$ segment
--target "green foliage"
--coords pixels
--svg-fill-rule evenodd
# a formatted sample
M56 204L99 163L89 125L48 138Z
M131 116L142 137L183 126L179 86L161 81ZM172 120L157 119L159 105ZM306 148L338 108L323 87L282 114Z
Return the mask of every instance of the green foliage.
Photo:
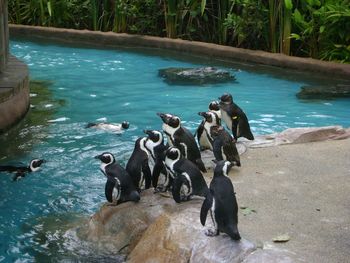
M10 23L83 29L132 33L171 37L211 42L245 48L266 50L300 56L307 56L327 60L332 60L349 63L350 57L350 0L206 0L8 0Z

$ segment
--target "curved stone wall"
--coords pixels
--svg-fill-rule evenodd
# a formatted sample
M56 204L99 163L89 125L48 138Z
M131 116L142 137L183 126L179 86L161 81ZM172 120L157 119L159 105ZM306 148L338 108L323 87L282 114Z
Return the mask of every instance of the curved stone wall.
M218 59L229 62L235 61L239 61L256 63L306 71L339 76L349 79L350 75L350 65L346 64L327 62L309 58L290 57L282 54L270 53L262 51L249 50L214 44L192 41L146 36L123 34L119 34L112 32L104 32L56 28L40 27L17 25L9 25L10 37L20 37L41 39L47 41L53 41L59 43L65 43L94 46L106 48L123 47L136 47L155 48L174 51L201 56L208 58Z
M29 75L27 66L13 56L10 56L6 67L0 75L0 133L4 131L20 120L26 113L29 107Z

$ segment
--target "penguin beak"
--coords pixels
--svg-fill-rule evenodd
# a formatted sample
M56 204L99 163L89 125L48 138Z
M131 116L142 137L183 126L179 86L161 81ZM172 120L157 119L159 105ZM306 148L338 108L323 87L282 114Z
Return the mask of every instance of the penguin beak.
M198 112L198 116L199 115L205 118L206 120L208 116L207 112Z
M150 137L153 133L152 132L152 131L153 130L144 130L142 131Z
M101 160L102 155L98 155L93 158L97 159Z
M161 118L164 123L168 123L169 117L168 118L167 114L161 113L157 113L157 115Z

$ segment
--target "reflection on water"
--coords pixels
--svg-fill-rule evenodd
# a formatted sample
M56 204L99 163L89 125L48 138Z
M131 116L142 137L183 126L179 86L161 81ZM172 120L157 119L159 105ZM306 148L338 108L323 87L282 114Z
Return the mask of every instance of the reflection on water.
M31 80L30 83L30 108L24 119L0 136L0 161L3 162L8 159L19 158L29 152L34 145L37 144L46 139L47 135L48 121L61 106L64 106L65 101L61 99L54 99L52 92L48 87L54 83L49 81Z

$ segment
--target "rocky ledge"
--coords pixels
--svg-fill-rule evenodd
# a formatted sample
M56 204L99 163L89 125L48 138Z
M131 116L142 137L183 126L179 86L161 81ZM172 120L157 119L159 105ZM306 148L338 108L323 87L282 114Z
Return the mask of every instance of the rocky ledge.
M170 67L172 68L159 69L159 76L163 78L166 82L170 84L189 85L200 85L220 83L234 81L235 77L225 70L218 69L213 67L191 68L176 68Z
M328 99L339 98L350 97L350 85L338 84L339 85L331 86L307 86L301 87L301 90L295 95L300 99Z
M215 237L209 237L205 235L205 228L200 224L199 214L203 199L199 197L194 197L190 201L178 204L167 194L153 193L153 189L142 192L141 201L136 203L129 202L116 206L103 205L99 211L91 217L85 233L87 240L91 241L101 249L118 251L125 255L127 262L221 262L256 262L256 258L289 258L285 252L272 249L265 250L260 248L248 240L234 241L225 233Z

